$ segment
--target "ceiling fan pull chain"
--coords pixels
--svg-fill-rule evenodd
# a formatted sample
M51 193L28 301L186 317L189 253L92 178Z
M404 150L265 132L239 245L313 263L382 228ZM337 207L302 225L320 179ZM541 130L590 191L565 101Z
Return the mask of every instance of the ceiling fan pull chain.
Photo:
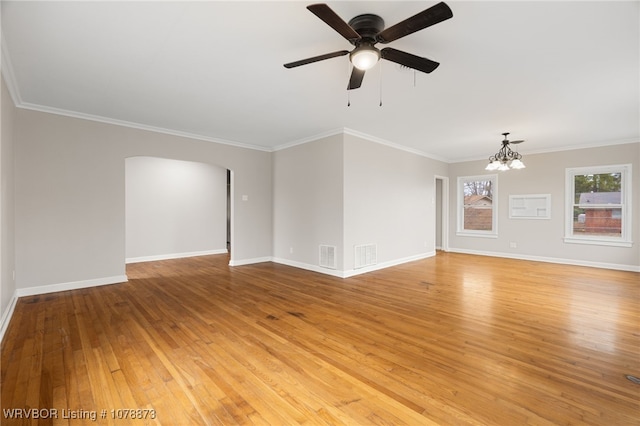
M352 65L350 61L347 61L347 77L349 80L349 77L352 71ZM348 87L347 92L347 107L349 107L351 106L350 99L350 91Z
M381 107L383 105L382 100L382 80L383 68L382 61L379 66L379 107Z

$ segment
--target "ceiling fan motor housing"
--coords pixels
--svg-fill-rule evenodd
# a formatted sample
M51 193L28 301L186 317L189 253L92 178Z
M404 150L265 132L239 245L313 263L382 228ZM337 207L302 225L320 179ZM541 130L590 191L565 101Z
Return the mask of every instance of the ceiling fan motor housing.
M373 14L362 14L351 19L348 23L362 38L359 42L360 42L364 39L369 42L374 43L377 41L376 36L383 30L385 25L384 21L380 16Z

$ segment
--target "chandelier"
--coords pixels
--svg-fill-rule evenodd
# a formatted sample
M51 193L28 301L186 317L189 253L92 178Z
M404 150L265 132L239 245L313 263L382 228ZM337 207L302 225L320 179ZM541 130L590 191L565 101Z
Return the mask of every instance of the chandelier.
M509 132L502 133L505 139L502 142L502 146L498 152L489 158L489 163L485 169L491 171L495 170L504 171L511 169L522 169L526 167L522 161L522 155L517 152L512 150L509 145L512 144L518 144L524 142L524 140L509 141L507 138Z

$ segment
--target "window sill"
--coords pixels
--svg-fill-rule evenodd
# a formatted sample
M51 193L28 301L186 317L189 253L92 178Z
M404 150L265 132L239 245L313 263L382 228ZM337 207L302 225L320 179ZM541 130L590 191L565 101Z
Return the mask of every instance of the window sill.
M630 248L633 246L633 242L629 241L622 241L594 239L582 238L568 237L564 237L564 243L577 244L597 245Z
M497 239L498 235L497 234L489 233L483 233L463 232L457 232L456 234L457 236L468 237L473 237L488 238Z

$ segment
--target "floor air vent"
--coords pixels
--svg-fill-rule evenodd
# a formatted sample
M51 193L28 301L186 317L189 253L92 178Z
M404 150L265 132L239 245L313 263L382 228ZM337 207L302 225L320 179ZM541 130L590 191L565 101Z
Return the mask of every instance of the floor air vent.
M319 245L319 265L326 268L335 269L337 268L336 255L336 247L327 245Z
M367 244L365 245L359 245L355 246L355 254L354 269L356 269L368 266L375 265L377 262L377 244Z

